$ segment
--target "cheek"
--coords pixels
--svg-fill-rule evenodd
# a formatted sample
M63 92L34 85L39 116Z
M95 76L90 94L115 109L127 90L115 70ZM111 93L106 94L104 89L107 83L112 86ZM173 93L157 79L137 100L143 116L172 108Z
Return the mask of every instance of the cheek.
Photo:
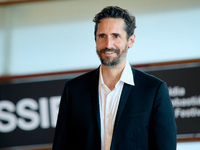
M124 42L120 41L116 41L114 44L114 45L116 48L122 50L120 49L124 49Z
M106 48L104 46L105 44L101 41L96 41L96 48L99 49Z

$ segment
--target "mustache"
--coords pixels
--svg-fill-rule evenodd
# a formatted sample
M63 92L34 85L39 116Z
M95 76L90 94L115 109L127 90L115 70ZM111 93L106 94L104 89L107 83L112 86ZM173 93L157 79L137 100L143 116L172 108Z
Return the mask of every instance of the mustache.
M110 49L107 48L100 50L100 54L110 51L108 52L114 52L118 54L120 53L120 50L118 49L113 49L115 48Z

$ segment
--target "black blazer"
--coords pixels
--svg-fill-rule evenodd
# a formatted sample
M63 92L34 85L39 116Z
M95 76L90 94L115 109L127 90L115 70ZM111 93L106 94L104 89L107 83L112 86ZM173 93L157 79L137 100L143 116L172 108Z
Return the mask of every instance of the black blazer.
M166 83L154 77L132 68L134 78L135 86L124 84L120 100L115 122L111 146L111 150L176 150L176 134L177 130L174 115L174 111L170 100ZM57 124L53 146L53 150L101 150L101 131L98 89L99 75L99 68L97 69L85 74L71 80L66 83L61 100Z

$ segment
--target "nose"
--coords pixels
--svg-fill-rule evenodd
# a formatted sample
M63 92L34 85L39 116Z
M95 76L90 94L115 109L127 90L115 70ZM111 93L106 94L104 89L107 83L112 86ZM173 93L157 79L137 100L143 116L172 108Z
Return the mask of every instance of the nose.
M105 43L106 48L108 49L112 49L113 47L113 40L109 37L107 37Z

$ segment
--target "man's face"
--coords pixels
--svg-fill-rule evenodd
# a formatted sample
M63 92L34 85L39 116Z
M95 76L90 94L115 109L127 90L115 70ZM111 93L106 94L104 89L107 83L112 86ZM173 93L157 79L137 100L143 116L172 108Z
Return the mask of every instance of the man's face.
M125 23L123 19L107 18L103 18L105 19L101 19L99 25L98 23L98 27L96 35L96 51L100 59L102 64L109 67L113 67L125 61L126 55L129 47L130 49L134 43L135 35L132 35L127 41L127 34L125 30L124 31Z

